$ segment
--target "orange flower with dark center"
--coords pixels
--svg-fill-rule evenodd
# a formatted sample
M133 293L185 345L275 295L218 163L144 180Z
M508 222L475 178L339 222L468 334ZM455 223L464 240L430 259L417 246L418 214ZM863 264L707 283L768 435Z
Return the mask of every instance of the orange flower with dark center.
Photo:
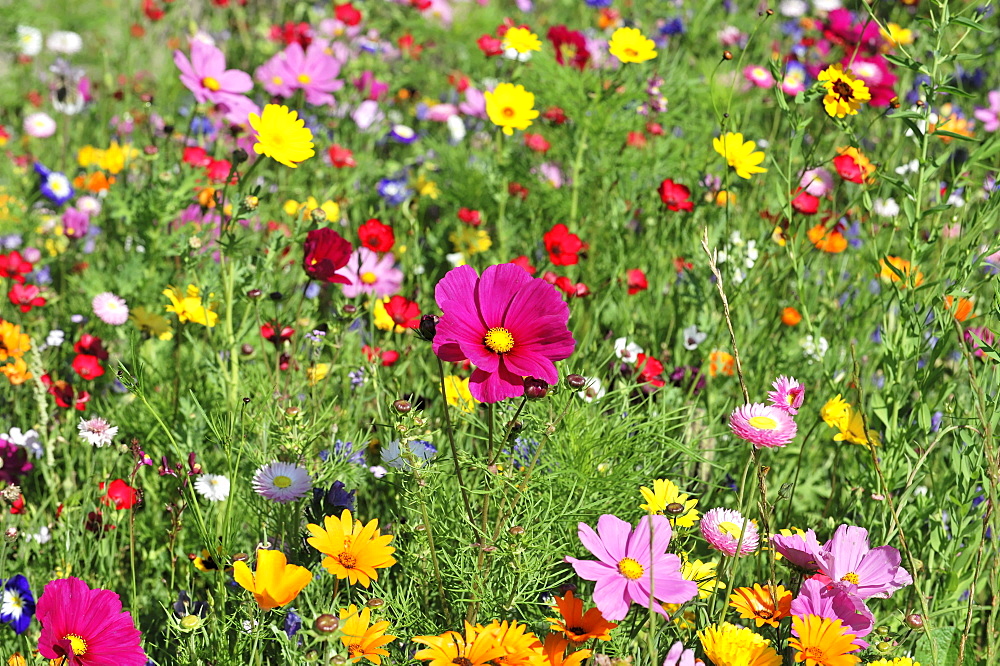
M591 608L583 613L583 600L574 597L573 591L567 591L563 597L556 597L556 606L562 618L549 618L551 631L562 631L572 644L581 644L591 639L606 641L611 640L610 631L619 625L605 620L598 608Z
M789 615L792 598L792 592L779 585L775 587L774 591L778 601L776 605L773 599L770 588L755 584L753 588L743 587L735 589L730 598L730 605L739 612L742 619L754 619L758 628L766 623L774 627L779 627L779 620Z

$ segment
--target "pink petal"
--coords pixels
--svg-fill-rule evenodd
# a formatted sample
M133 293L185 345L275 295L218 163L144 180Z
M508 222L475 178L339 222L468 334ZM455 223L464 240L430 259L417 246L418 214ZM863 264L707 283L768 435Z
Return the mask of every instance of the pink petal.
M244 93L250 91L253 87L253 81L249 74L240 70L231 69L224 72L219 79L221 89L231 93Z
M506 398L523 396L524 391L523 378L510 373L503 365L499 365L497 371L492 373L479 368L474 371L470 379L470 392L479 402L492 403L498 402ZM476 361L470 355L470 360Z
M494 327L503 326L505 322L505 315L509 306L517 295L518 291L525 283L534 280L523 269L512 264L501 264L487 267L480 278L475 294L476 304L487 327Z
M599 518L597 526L601 541L609 556L609 562L616 566L623 559L629 556L627 548L627 544L632 531L631 524L611 514L604 514Z
M594 602L606 620L617 621L624 619L628 612L631 601L626 592L626 579L619 575L612 575L597 581L593 597Z

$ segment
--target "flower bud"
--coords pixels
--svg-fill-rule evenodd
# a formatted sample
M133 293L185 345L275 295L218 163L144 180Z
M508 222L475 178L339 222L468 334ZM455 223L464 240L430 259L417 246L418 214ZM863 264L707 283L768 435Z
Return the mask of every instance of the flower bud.
M542 380L530 377L524 379L524 394L527 399L532 400L538 400L546 397L550 386Z
M315 223L319 224L324 223L327 219L327 214L320 208L316 208L311 211L310 216L311 220Z
M314 622L314 630L321 634L330 634L336 631L339 627L339 619L335 616L331 614L323 614L316 618Z
M201 620L197 615L189 614L180 619L180 623L181 629L185 631L192 631L198 628L201 624Z
M260 289L252 289L246 292L247 297L252 299L256 299L260 297L262 293Z
M249 355L253 354L254 348L251 344L245 343L241 347L241 353L244 355Z
M518 536L525 533L525 528L518 526L514 526L509 529L509 533L513 536Z
M875 646L878 651L882 653L886 653L892 650L892 645L885 641L881 641Z
M578 374L571 374L566 376L565 381L568 387L574 390L582 390L585 386L587 381L586 378Z
M726 50L725 50L722 55L723 60L731 60L733 59L733 55L730 51Z
M246 151L242 148L236 148L232 154L232 162L235 166L243 163L247 161L248 155Z
M342 309L344 313L348 315L354 315L357 311L357 307L352 304L345 304Z
M907 626L913 629L922 629L924 625L923 617L919 614L914 613L906 616L905 618L905 622Z
M686 508L684 504L677 502L673 502L668 504L665 508L666 513L676 516L684 513Z
M331 658L330 663L334 665L339 666L346 663L346 658L341 655L336 655Z
M242 561L248 561L249 558L247 554L243 553L238 553L232 556L233 562Z
M243 203L244 208L249 211L253 211L256 210L259 204L259 199L257 196L249 195L244 198Z
M7 542L12 543L16 541L19 535L19 533L16 527L12 526L7 528L4 534L4 537Z
M384 600L379 598L372 598L365 604L371 608L376 608L380 607L384 605Z
M278 302L283 299L283 294L278 291L274 291L269 294L269 298L273 301Z
M400 399L393 402L392 406L396 413L401 414L406 414L410 412L413 407L409 401Z
M436 326L440 320L440 316L429 314L423 314L420 320L419 327L419 334L426 340L432 342L436 334Z

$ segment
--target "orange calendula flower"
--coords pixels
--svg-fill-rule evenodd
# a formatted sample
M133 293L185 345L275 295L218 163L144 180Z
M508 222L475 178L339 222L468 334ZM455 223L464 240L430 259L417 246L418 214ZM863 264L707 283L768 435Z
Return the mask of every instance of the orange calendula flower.
M610 631L619 625L607 621L596 607L583 612L583 603L581 599L575 598L572 591L567 591L563 597L556 597L556 602L561 618L547 618L551 622L550 630L563 632L568 640L575 644L581 644L591 639L607 641L611 638Z
M785 307L782 312L781 319L782 323L791 327L798 325L802 321L802 317L798 310L793 307Z
M955 300L951 295L945 297L945 308L948 310L953 310L953 316L957 321L962 322L970 318L976 317L973 313L974 303L971 299L960 297L957 300L957 306L953 307Z
M827 229L825 225L820 223L808 230L807 235L809 239L818 250L829 253L839 253L844 251L848 245L848 241L841 231L839 225L835 225L832 229Z
M881 270L879 276L881 278L900 283L900 286L904 288L909 285L911 278L913 286L920 286L923 281L923 274L908 261L899 257L892 256L888 256L880 261Z
M721 374L728 376L732 376L734 372L735 360L732 355L724 351L718 350L713 350L709 356L709 373L711 377L715 377Z
M766 624L775 627L779 626L779 620L789 615L792 598L792 592L779 585L774 590L778 600L776 605L773 599L770 588L755 584L753 588L745 587L736 588L730 598L730 605L738 611L742 619L754 619L758 628Z
M860 658L852 654L860 648L853 644L856 635L848 633L848 627L842 625L842 620L811 615L802 617L793 616L793 633L798 635L789 639L788 645L796 650L795 659L796 663L803 663L807 666L853 666L860 663Z
M350 510L344 510L340 517L330 516L325 517L324 528L310 523L307 528L313 536L307 540L309 544L326 555L322 563L325 568L339 579L347 578L351 584L359 583L365 588L369 587L372 580L378 580L377 569L390 567L396 562L391 554L396 550L388 545L392 539L392 535L380 535L378 528L378 522L375 518L366 525L352 519Z
M281 551L260 549L257 553L257 566L255 574L251 572L246 562L239 561L234 564L233 575L236 582L245 589L253 593L254 597L261 609L268 610L286 605L294 600L305 586L312 580L313 573L304 567L288 564L286 557Z
M567 638L556 633L549 633L546 637L543 646L543 652L547 661L548 666L581 666L584 660L591 656L592 651L588 649L580 649L565 655L565 651L570 642Z
M340 629L343 634L341 638L342 643L348 650L348 661L358 662L363 658L368 660L377 665L381 665L381 657L388 657L388 652L382 647L393 641L397 637L385 633L390 623L386 621L381 621L371 624L371 609L365 606L360 613L355 605L351 603L349 607L340 611Z
M457 663L466 666L482 666L504 655L505 651L492 635L482 635L478 628L466 622L464 635L454 631L449 631L437 636L414 636L412 641L429 646L416 652L413 659L430 662L429 666L452 666Z

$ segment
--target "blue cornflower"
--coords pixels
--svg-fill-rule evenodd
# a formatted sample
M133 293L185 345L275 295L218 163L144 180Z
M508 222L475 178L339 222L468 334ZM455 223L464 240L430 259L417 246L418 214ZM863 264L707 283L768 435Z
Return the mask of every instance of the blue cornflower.
M35 172L40 176L40 190L42 194L57 206L61 206L68 202L73 196L75 192L67 176L59 172L52 171L39 162L35 162L34 167Z
M320 452L320 457L324 462L331 458L338 461L364 466L366 465L364 448L359 446L357 451L353 442L345 441L338 439L334 441L334 446L332 451L326 450Z
M0 604L0 621L10 624L19 636L27 630L35 611L35 601L26 578L19 574L7 580L3 585L3 595Z
M613 0L585 0L586 5L593 8L606 8L612 5Z
M394 206L402 204L405 201L413 194L412 190L408 187L405 179L387 179L380 180L377 186L378 193L385 201L389 205Z
M687 31L681 18L677 17L671 19L666 20L660 28L659 31L661 36L669 36L683 34Z
M286 616L284 623L284 630L288 638L292 638L301 628L303 623L302 618L294 610L290 610Z

